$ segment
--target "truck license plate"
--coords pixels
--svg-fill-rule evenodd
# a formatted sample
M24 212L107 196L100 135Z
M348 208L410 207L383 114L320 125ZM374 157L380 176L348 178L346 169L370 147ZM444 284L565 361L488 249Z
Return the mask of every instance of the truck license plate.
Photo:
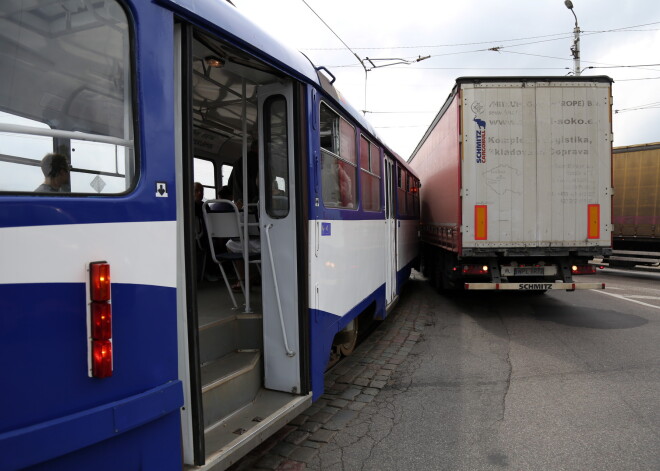
M515 268L514 271L514 275L530 276L539 275L544 275L544 268L542 267L524 267L522 268Z

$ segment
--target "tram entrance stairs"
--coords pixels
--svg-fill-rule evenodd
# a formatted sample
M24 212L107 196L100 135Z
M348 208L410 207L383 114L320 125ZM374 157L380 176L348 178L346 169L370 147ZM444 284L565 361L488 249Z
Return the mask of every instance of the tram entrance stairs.
M263 384L263 360L262 315L226 309L223 313L205 302L204 295L200 293L199 340L206 461L205 466L185 469L218 470L225 469L245 455L251 449L294 418L311 403L311 395L301 396L264 389ZM213 302L212 306L225 305Z

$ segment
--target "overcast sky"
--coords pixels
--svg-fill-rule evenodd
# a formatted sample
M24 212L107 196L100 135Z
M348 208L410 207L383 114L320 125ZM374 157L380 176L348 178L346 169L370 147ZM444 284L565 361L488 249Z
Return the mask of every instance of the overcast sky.
M357 110L367 110L367 117L385 143L404 158L408 158L450 92L458 76L548 75L560 76L572 73L574 64L570 49L573 44L574 16L561 0L398 0L232 0L239 10L272 35L290 46L303 52L318 66L327 66L337 78L335 85ZM621 110L613 115L614 146L622 146L660 141L660 2L656 0L572 0L581 32L580 50L582 75L608 75L616 81L613 86L614 110ZM407 65L385 66L388 58L411 60L426 56L430 58ZM379 67L366 73L355 54L362 60L369 58ZM324 20L336 34L332 33L314 13Z

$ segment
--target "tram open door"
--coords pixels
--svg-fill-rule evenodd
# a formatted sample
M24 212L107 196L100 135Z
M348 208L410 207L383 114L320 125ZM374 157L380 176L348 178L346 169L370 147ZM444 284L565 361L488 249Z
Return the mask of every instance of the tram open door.
M259 115L258 121L260 165L260 226L261 240L264 356L264 380L265 388L296 393L301 392L300 370L299 322L297 256L298 252L296 226L296 197L293 120L293 96L291 83L284 83L261 86L258 91Z
M306 265L300 261L305 241L298 234L301 224L299 176L296 171L295 93L302 94L304 87L259 59L218 38L183 24L175 30L181 47L175 53L182 74L175 81L180 91L180 147L177 187L185 188L198 178L193 165L193 159L206 159L218 169L227 162L242 166L243 205L239 216L244 244L252 238L259 242L258 265L245 258L236 275L244 282L241 290L234 293L236 304L230 299L229 282L198 278L194 252L192 192L185 190L180 198L180 238L186 240L180 251L186 267L186 279L180 282L179 316L180 376L184 384L185 406L182 410L182 434L185 464L200 467L195 469L225 469L292 419L311 404L310 381L304 369L307 359L306 310L300 308L306 293L301 287ZM248 198L248 151L258 142L258 198ZM206 250L215 250L215 240L211 240ZM202 211L206 219L211 206ZM217 170L216 181L222 181Z
M386 302L387 306L391 306L396 297L397 263L397 225L395 199L396 186L395 169L395 160L386 154L384 160L385 166L385 177L384 181L385 189L385 207L387 251L385 255L386 259Z

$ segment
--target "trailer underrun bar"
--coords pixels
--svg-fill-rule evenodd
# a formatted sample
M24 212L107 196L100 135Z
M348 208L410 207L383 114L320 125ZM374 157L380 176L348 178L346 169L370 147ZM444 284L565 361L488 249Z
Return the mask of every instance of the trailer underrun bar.
M605 283L566 283L560 282L554 283L532 282L526 282L522 283L465 283L463 287L467 290L509 290L528 291L551 290L565 290L569 291L589 289L605 289Z

